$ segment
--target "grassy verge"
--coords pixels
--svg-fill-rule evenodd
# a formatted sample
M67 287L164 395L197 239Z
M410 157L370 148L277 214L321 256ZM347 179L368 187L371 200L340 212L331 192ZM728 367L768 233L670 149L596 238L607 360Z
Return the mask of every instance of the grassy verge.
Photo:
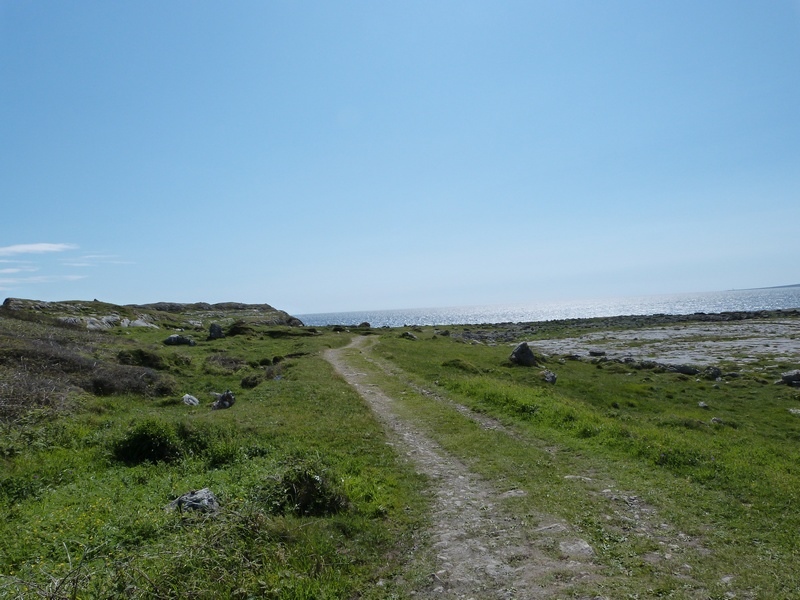
M89 598L346 598L370 594L382 578L389 578L400 566L424 515L418 492L424 482L390 452L381 429L359 396L335 375L318 352L347 340L338 334L294 335L290 328L253 327L243 334L180 348L164 347L165 331L145 329L91 335L44 324L2 319L0 333L7 351L1 364L4 381L27 368L31 381L4 395L8 409L2 425L0 502L5 518L0 526L0 597ZM207 487L217 496L221 509L215 513L164 510L179 495ZM56 382L62 403L36 402L32 389L48 379ZM231 409L211 411L211 392L236 391L236 403ZM169 381L168 389L136 386L141 381ZM189 407L180 401L184 392L197 396L201 404ZM99 389L91 381L102 371L110 384Z
M593 544L606 579L583 592L604 594L608 597L792 597L798 586L798 512L800 420L787 409L800 406L800 394L791 388L766 384L762 370L720 382L610 362L552 360L545 366L559 375L555 386L542 382L539 368L512 367L507 361L510 346L470 345L423 329L415 342L392 332L382 336L375 353L401 368L411 382L428 390L427 394L400 393L409 417L417 419L445 447L502 488L527 490L527 497L512 500L518 512L529 515L535 528L540 513L555 515L572 523ZM514 430L517 436L499 436L464 418L447 403L434 401L437 395L499 419ZM397 385L397 380L384 378L383 386Z

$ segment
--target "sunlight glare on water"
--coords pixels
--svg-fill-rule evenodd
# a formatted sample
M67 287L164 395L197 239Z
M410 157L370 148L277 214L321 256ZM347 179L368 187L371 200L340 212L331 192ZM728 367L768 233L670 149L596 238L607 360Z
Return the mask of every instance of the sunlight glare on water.
M627 315L714 313L733 311L749 311L800 308L800 286L793 287L682 294L614 298L561 302L511 305L495 305L396 310L362 311L297 315L307 326L342 325L355 325L367 321L373 327L400 327L406 325L444 325L542 321Z

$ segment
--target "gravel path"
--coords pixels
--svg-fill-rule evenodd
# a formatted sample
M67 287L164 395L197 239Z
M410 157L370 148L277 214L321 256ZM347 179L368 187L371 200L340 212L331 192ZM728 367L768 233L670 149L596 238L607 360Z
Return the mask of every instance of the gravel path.
M576 581L595 576L592 562L593 550L587 543L571 534L569 524L554 519L540 518L540 528L529 532L512 516L501 509L504 498L526 494L521 490L498 490L469 470L462 462L450 455L412 423L400 417L395 409L395 401L369 380L369 375L355 367L347 355L355 349L359 351L369 342L366 337L357 337L347 348L328 350L324 356L343 378L358 391L385 425L390 437L400 453L406 455L415 465L418 471L429 477L435 498L430 535L435 564L431 564L429 582L413 593L415 598L478 599L553 598ZM560 549L558 560L546 555L541 548L554 546ZM495 429L503 426L480 422L485 427Z

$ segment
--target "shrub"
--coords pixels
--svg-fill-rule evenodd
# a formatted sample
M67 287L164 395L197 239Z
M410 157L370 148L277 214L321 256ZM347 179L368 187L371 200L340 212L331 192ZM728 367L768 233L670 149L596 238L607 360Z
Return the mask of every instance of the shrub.
M150 369L123 365L104 365L96 370L82 386L88 391L100 396L130 393L146 396L166 396L174 394L178 388L177 383L172 377L161 375Z
M255 373L245 376L241 381L241 387L245 389L249 389L254 388L264 381L264 374L260 373Z
M270 482L260 490L259 499L269 505L270 511L277 514L292 513L298 516L325 516L339 513L347 507L349 502L343 492L337 488L327 474L327 469L317 461L302 458L292 460L279 475L274 476Z
M124 365L131 365L151 368L159 370L163 370L168 368L167 361L160 355L153 351L142 349L134 349L132 350L122 350L118 353L117 357L120 363Z
M130 465L139 464L145 462L173 462L182 458L184 453L178 436L174 427L167 423L154 419L147 419L131 428L124 436L113 444L112 451L115 459Z

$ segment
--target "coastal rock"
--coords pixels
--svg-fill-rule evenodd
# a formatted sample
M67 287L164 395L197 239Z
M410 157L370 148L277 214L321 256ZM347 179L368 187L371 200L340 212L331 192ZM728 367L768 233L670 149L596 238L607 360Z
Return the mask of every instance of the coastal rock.
M185 394L182 399L183 403L190 406L195 406L199 404L199 400L195 397L189 394Z
M224 338L225 336L223 329L220 325L216 323L212 323L209 328L209 333L208 340L214 340Z
M177 510L181 512L186 511L217 512L220 508L217 498L209 488L204 488L200 490L194 490L182 495L171 502L164 509L170 511Z
M509 357L510 362L516 365L532 367L538 365L538 360L532 350L526 342L522 342L516 346Z
M178 334L172 334L162 342L166 345L184 345L195 346L195 341L187 336L183 336Z
M418 338L417 336L412 333L408 331L407 331L400 335L401 338L406 339L413 340L417 340Z

